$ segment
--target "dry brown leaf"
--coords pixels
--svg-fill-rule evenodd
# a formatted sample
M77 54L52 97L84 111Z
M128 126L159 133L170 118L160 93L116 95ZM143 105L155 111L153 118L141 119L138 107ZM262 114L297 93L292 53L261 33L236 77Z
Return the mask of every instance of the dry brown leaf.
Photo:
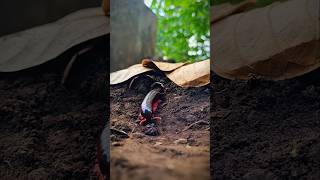
M319 39L318 28L319 24L318 15L319 0L293 0L280 3L275 3L265 7L234 15L224 19L216 23L211 26L211 31L215 36L211 39L212 44L211 48L212 54L212 67L214 72L221 76L231 79L247 79L250 74L255 74L267 79L278 80L291 78L311 71L319 67L319 60L316 56L315 49Z
M163 71L169 79L178 85L182 87L198 87L203 86L209 84L210 80L210 60L206 60L191 64L183 65L184 63L177 63L175 66L174 63L160 62L162 69L153 67L154 69L147 67L143 66L143 62L150 63L149 61L142 61L142 64L137 64L129 67L129 68L114 72L110 74L110 85L118 84L124 82L128 80L132 77L152 70L159 70L164 69L165 71ZM157 63L158 68L158 62L152 62L151 64L155 65ZM175 69L173 71L170 69ZM167 70L171 70L172 71L167 71Z
M109 18L106 17L100 7L98 8L91 8L78 11L67 16L53 23L48 24L2 37L0 39L0 47L1 51L0 56L0 72L10 72L17 71L35 66L46 62L53 59L68 49L76 45L88 40L105 35L109 33Z
M126 81L132 77L137 75L143 73L150 71L152 71L152 69L145 67L141 64L137 64L129 67L129 68L114 72L110 74L110 84L112 85L121 83Z
M226 17L236 13L241 12L245 9L251 5L254 5L256 2L256 0L246 0L236 4L225 3L220 5L211 6L210 11L211 9L211 23L214 23Z
M186 64L186 63L181 62L179 63L171 63L165 62L153 61L149 59L143 59L142 61L142 65L146 67L153 68L155 68L155 66L162 71L169 72L167 71L172 71Z
M204 60L206 61L202 61L191 64L186 65L179 68L170 73L166 74L168 78L176 84L182 87L198 87L206 85L210 83L210 60Z

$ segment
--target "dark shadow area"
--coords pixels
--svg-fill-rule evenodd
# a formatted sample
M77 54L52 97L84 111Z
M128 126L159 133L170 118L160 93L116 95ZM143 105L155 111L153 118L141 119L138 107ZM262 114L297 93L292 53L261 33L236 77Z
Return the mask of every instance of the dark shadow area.
M109 44L110 36L106 35L86 42L72 48L53 60L38 66L14 73L0 73L0 80L0 151L0 179L91 179L95 177L93 170L97 151L96 147L101 130L107 121L109 106L108 102L109 66ZM74 54L89 46L93 48L78 56L71 69L65 85L61 85L64 69Z

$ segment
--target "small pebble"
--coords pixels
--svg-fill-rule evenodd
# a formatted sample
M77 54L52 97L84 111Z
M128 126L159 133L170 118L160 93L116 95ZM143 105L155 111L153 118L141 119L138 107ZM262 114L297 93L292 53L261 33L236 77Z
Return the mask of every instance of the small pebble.
M198 118L195 116L191 114L186 115L186 118L185 118L187 122L195 122Z
M134 138L142 138L146 137L146 135L142 133L136 132L137 133L133 133L132 136Z
M177 144L187 144L188 143L187 139L186 139L180 138L182 139L175 140L174 143Z
M162 145L162 142L157 142L153 145L156 146Z
M123 146L123 143L119 142L112 142L112 146Z

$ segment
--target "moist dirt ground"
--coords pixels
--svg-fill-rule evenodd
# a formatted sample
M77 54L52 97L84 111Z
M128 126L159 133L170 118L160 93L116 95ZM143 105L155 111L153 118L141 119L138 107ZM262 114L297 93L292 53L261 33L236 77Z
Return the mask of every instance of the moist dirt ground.
M160 132L160 136L148 136L143 133L143 127L139 125L135 122L138 117L140 106L146 94L149 90L151 82L144 80L138 80L133 82L129 89L130 81L118 85L112 86L110 90L111 98L111 112L110 123L112 128L126 132L130 136L127 138L122 137L114 133L111 136L111 179L123 180L130 179L135 179L140 180L145 179L160 180L164 179L169 180L183 179L187 180L196 179L209 179L209 143L210 132L209 130L210 92L209 87L191 88L183 88L179 87L170 81L163 75L155 73L151 73L155 80L164 84L165 90L165 94L156 115L162 118L158 126Z
M213 179L240 179L253 180L258 179L262 180L277 179L320 179L320 83L319 79L320 75L320 71L317 70L313 72L293 79L274 82L261 80L254 77L247 81L227 80L212 74L211 86L212 90L211 105L211 173Z
M93 49L79 56L71 70L66 86L61 85L61 81L64 68L73 55L82 48L78 47L60 56L55 60L40 66L30 69L15 73L0 73L0 80L0 179L12 180L21 179L95 179L93 168L96 156L96 148L97 138L104 123L106 115L106 82L107 68L106 53L107 49L106 45L108 41L107 36L88 44L94 44Z

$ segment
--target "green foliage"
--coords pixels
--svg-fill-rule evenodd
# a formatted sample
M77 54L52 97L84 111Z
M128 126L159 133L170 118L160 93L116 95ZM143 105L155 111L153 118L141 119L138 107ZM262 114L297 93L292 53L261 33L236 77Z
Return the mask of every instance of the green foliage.
M157 45L156 52L157 56L164 57L168 59L174 59L177 61L192 61L208 59L210 55L210 17L209 8L210 0L152 0L151 8L157 16Z

